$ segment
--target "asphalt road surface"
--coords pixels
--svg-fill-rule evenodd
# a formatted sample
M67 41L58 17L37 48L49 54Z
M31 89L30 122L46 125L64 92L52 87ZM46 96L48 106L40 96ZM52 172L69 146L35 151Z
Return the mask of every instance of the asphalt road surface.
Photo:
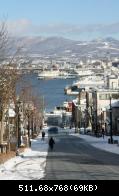
M55 138L55 145L53 151L48 150L50 151L48 153L46 167L44 180L119 180L119 155L114 154L109 152L103 151L93 147L90 145L84 140L80 138L74 136L68 135L57 135Z

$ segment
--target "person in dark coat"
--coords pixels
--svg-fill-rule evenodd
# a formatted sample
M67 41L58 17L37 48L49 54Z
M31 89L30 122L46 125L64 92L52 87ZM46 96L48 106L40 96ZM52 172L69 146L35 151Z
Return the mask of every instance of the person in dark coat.
M104 128L102 128L102 136L104 140Z
M16 156L19 156L19 149L17 149L16 152Z
M51 137L49 140L49 146L52 151L55 143L55 142L53 138Z
M44 140L45 136L45 132L43 130L42 132L42 140Z

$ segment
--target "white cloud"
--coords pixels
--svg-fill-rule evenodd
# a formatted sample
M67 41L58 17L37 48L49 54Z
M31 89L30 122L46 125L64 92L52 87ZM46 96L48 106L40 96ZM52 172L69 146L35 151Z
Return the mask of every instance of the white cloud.
M66 24L60 23L62 24L55 24L37 25L33 24L32 21L25 19L19 19L21 20L12 21L8 21L8 30L11 34L16 35L46 35L50 36L54 35L63 36L80 36L85 35L85 36L90 34L94 35L111 36L118 34L119 30L119 23L107 24L96 24L82 25Z
M29 31L32 25L31 21L26 19L19 19L21 20L12 21L8 21L7 24L8 30L11 34L16 35L21 35L25 33L25 34L28 33L29 33Z

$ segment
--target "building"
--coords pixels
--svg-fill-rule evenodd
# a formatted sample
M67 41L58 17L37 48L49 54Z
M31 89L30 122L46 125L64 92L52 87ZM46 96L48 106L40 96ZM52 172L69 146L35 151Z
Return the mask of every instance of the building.
M114 75L110 75L112 76L107 76L107 88L112 89L118 89L119 87L119 79Z
M104 126L105 126L106 116L105 111L106 113L106 108L109 107L110 103L110 98L111 96L112 104L116 102L119 98L119 94L118 89L96 89L98 90L94 89L92 91L92 119L93 129L95 133L97 133L101 131L103 125Z
M106 113L106 133L109 134L110 134L110 123L112 123L112 133L115 135L119 135L119 101L116 102L112 104L108 107L107 106ZM110 119L110 112L112 112L112 119ZM110 109L111 106L111 111Z

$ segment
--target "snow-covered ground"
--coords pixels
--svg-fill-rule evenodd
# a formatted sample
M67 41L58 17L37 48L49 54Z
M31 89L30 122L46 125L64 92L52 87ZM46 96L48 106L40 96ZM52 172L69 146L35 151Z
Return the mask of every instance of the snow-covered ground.
M40 136L36 139L32 140L31 144L32 148L30 150L29 148L24 151L24 153L21 153L20 156L17 156L9 160L0 166L0 180L35 180L43 178L45 173L46 159L47 154L48 150L48 139L46 134L46 137L44 141L40 138L42 137Z
M113 136L114 141L115 140L118 140L118 144L109 144L108 142L108 138L110 138L110 136L104 136L104 140L103 137L99 137L99 138L93 136L80 134L71 133L71 135L73 135L77 137L79 137L85 140L91 145L97 148L107 151L114 153L119 154L119 136Z
M48 141L47 128L45 129L46 135L44 142L41 138L41 134L37 139L32 140L32 147L27 149L22 153L20 155L13 158L4 163L5 164L0 165L0 180L35 180L43 178L45 174L46 160L46 159L48 152ZM104 139L101 137L97 138L92 136L79 134L80 133L76 134L75 131L75 129L71 129L65 128L67 129L63 129L59 130L59 131L61 135L65 135L69 134L83 139L85 140L91 145L97 148L108 151L110 152L119 154L119 145L115 144L108 144L108 138L110 138L109 136L105 136ZM119 136L117 137L113 136L113 139L115 139L119 141Z

